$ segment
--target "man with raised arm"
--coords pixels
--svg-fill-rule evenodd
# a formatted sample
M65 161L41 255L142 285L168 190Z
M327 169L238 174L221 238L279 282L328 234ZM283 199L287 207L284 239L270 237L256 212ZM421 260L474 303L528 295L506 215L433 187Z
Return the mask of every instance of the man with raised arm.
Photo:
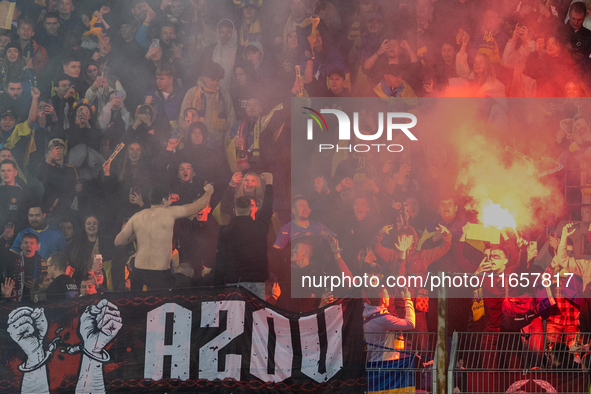
M149 289L166 288L172 288L174 284L174 277L170 269L170 262L172 251L173 228L176 219L185 218L196 214L206 207L213 192L213 185L207 183L204 187L205 194L193 203L185 205L171 207L170 193L163 186L156 186L150 191L149 196L151 207L134 214L115 239L115 246L122 246L136 239L137 243L137 253L133 270L132 285L132 290L142 290L144 283Z

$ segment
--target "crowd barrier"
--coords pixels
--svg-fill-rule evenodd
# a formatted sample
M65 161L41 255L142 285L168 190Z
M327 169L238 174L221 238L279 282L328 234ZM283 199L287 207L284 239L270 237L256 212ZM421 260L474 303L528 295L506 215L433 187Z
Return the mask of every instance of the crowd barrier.
M377 332L375 333L365 333L366 359L366 372L368 388L368 392L373 393L377 392L398 393L425 393L436 394L436 349L437 333L397 332Z
M379 333L365 333L367 393L404 393L437 394L437 368L444 368L447 372L447 393L570 393L590 393L590 377L591 353L589 349L591 333L493 333L471 332L454 333L448 350L448 364L442 366L437 364L437 333L398 332L383 332Z

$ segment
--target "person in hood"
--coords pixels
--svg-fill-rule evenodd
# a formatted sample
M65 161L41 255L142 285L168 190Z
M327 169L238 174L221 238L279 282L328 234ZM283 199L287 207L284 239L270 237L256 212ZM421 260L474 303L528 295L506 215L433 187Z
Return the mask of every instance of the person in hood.
M236 60L242 48L238 44L238 36L234 25L232 21L228 19L223 19L218 23L217 30L217 43L206 47L202 56L202 65L200 68L203 74L209 63L213 62L219 64L224 70L224 75L220 81L220 85L223 90L229 89L232 81L233 71Z
M251 63L255 70L255 75L259 81L266 85L272 82L274 76L273 69L267 61L264 61L264 52L263 47L261 43L257 41L248 44L244 51L243 57L250 63Z
M415 309L408 289L404 288L402 292L402 300L404 301L405 311L404 318L400 318L394 313L388 311L390 300L386 289L379 287L378 288L368 287L368 298L364 301L363 320L363 329L368 349L367 362L382 361L395 358L396 352L386 352L382 349L395 349L395 341L399 336L386 333L390 331L413 330L415 326ZM372 275L371 280L374 280L380 276Z

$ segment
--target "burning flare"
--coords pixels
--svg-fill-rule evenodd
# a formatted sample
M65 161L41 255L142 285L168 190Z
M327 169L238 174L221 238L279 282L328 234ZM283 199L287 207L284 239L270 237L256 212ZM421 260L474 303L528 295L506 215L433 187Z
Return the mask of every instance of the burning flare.
M515 230L517 226L515 220L511 214L508 209L501 208L500 204L495 204L491 202L487 203L489 204L483 206L481 214L479 219L483 223L485 227L494 227L501 231L504 228L511 228Z

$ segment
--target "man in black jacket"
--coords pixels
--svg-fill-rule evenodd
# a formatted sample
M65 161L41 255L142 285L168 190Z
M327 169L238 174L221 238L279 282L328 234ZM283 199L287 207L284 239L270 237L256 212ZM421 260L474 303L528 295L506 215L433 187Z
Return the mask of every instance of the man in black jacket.
M215 285L221 285L225 283L230 285L237 284L247 289L260 298L265 300L264 283L269 278L267 248L267 236L272 216L273 190L273 177L271 173L263 173L259 176L266 185L262 207L255 221L251 216L251 198L247 196L238 197L235 204L235 211L236 215L225 228L221 229L218 244L218 252L216 258L216 274Z
M66 272L68 265L68 260L66 255L60 251L50 256L47 262L47 272L52 281L48 287L46 292L48 301L57 301L79 297L79 291L74 279L67 275Z

